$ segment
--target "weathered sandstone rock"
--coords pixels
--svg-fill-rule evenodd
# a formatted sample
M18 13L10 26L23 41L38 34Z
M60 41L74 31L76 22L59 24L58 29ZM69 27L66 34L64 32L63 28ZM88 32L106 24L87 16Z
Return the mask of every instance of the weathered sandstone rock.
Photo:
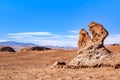
M98 23L92 22L88 25L90 31L92 35L92 40L93 42L97 42L101 44L103 44L104 40L108 35L108 31L103 27L104 26Z
M104 47L103 42L104 44L104 39L107 37L108 33L107 29L106 31L105 29L101 24L93 22L91 22L88 26L90 31L92 35L91 38L88 33L88 32L83 29L81 29L79 36L78 44L79 50L78 49L78 54L74 59L70 61L71 62L67 64L69 65L76 66L84 65L91 66L98 64L103 63L105 64L110 62L112 58L112 53Z
M79 34L80 36L79 35L78 45L79 49L82 48L84 48L86 46L92 41L91 38L86 30L82 29L81 30Z
M120 63L117 59L116 61L116 56L118 55L115 55L105 48L103 44L104 43L104 39L108 36L108 32L101 24L93 22L92 22L88 25L89 29L90 33L91 31L91 36L89 36L88 32L86 30L82 29L81 29L79 34L78 45L79 49L77 53L79 54L68 63L66 63L66 65L59 64L64 62L58 62L53 66L57 67L56 66L60 68L73 68L71 69L80 68L90 68L88 67L92 68L90 67L94 68L105 67L109 67L120 68Z

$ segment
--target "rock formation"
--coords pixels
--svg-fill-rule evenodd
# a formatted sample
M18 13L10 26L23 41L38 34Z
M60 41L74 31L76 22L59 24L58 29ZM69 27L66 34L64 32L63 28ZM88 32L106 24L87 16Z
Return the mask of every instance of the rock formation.
M112 53L104 47L103 42L104 44L104 40L108 35L108 31L106 30L105 29L101 24L93 22L91 22L88 26L90 31L92 35L91 38L88 33L89 32L87 32L83 29L81 29L79 38L78 43L79 49L78 54L74 59L69 62L71 63L68 63L68 65L73 66L78 66L83 65L92 66L98 64L103 63L107 64L106 63L110 62L112 55Z
M0 48L0 52L14 52L16 51L12 48L8 46L3 46L1 47Z
M90 36L89 36L88 32L85 31L87 30L81 29L80 34L79 32L80 37L79 35L78 45L79 49L82 48L83 48L89 44L90 42L91 44L91 40L92 41Z
M108 35L108 31L103 27L104 26L98 23L92 22L88 25L89 29L90 33L91 31L92 37L92 41L95 42L100 43L98 44L103 44L104 40Z
M108 35L108 31L103 27L104 26L98 23L92 22L88 25L89 29L90 33L91 31L92 36L90 37L88 33L88 32L83 29L82 28L79 35L81 36L79 36L78 45L79 49L89 46L91 43L97 43L103 45L104 41L104 40Z
M53 68L65 68L63 67L67 64L65 62L61 62L57 61L51 66L51 70Z
M77 68L86 68L91 67L89 68L94 67L92 68L101 67L109 67L120 68L120 64L119 60L117 60L116 61L117 56L120 57L117 55L115 55L105 48L103 44L104 43L104 39L108 36L108 32L101 24L93 22L92 22L88 25L89 29L90 33L91 31L91 37L86 30L82 29L81 30L79 34L78 45L79 49L77 53L79 54L68 63L66 65L62 65L58 63L64 63L62 62L56 62L54 66L56 67L56 65L59 69L59 67L70 68L74 69Z
M35 46L33 47L28 47L21 49L21 52L30 51L38 51L47 50L51 50L51 48L49 48L42 46Z

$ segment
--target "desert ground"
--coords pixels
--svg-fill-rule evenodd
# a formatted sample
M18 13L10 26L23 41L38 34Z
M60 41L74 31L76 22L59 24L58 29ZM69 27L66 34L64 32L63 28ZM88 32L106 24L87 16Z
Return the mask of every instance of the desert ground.
M67 63L77 55L77 49L71 50L53 49L53 50L35 51L19 52L21 51L15 52L0 52L0 80L120 80L120 68L116 69L115 69L111 67L91 68L87 68L73 69L61 69L63 68L57 69L51 68L55 61L64 61ZM120 54L120 46L108 46L107 48L112 52L115 54Z

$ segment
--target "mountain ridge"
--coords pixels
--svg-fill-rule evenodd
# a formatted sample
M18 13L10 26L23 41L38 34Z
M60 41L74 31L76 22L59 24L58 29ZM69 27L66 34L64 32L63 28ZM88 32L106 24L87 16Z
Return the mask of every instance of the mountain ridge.
M3 41L5 42L0 42L0 46L9 46L13 48L17 51L18 51L26 47L38 46L42 46L40 45L39 45L32 43L23 43L12 41ZM56 48L63 49L76 49L78 47L65 46L57 46L47 45L43 45L46 47L56 49Z
M5 42L0 42L0 46L9 46L15 49L16 51L26 47L33 46L39 46L37 44L29 43L23 43L11 41L3 41Z

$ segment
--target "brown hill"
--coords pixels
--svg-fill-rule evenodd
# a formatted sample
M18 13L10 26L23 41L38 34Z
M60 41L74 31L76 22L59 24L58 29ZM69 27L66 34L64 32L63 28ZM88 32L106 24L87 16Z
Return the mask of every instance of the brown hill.
M112 53L120 54L120 45L118 44L112 44L114 45L110 45L106 47L109 51L114 52Z
M28 51L38 51L47 50L51 50L51 48L49 48L42 46L35 46L31 47L27 47L20 50L21 51L23 52Z
M1 46L0 48L0 52L15 52L15 51L12 47L6 46Z

